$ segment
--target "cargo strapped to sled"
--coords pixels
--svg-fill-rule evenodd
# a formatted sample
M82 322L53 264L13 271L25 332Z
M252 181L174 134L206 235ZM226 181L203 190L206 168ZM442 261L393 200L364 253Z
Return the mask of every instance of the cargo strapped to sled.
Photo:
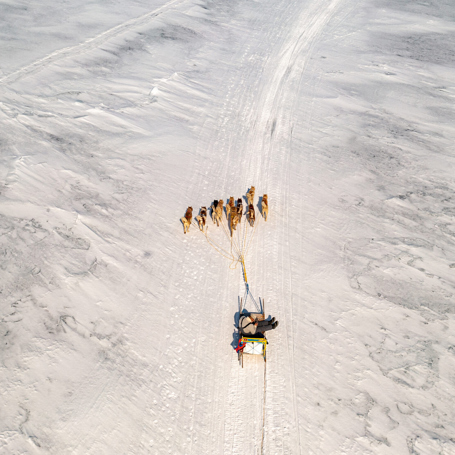
M261 355L265 358L266 354L266 350L267 340L264 338L259 338L241 337L239 340L238 345L236 349L237 352L242 351L243 354Z

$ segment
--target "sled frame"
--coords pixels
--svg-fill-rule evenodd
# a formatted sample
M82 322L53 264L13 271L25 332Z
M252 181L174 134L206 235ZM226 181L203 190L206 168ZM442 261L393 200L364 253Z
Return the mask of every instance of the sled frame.
M267 340L265 336L261 337L245 336L241 335L240 330L240 326L238 326L239 334L239 338L240 336L239 342L250 343L260 343L263 345L262 350L262 355L265 363L266 361L266 350ZM259 298L262 310L262 313L249 313L256 315L258 321L265 320L265 300L260 298ZM238 350L238 359L241 366L243 369L243 359L244 355L259 355L255 354L243 353L244 349ZM239 313L239 319L242 314L243 308L243 298L241 298Z

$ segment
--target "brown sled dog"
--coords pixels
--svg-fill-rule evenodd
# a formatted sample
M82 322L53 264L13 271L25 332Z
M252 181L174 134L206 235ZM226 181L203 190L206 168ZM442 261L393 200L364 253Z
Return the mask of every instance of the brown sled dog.
M247 197L248 205L250 205L254 204L255 188L253 185L248 191L246 195Z
M261 201L262 209L262 216L264 217L265 221L267 221L268 215L268 198L267 194L264 194L262 198L262 203Z
M226 206L226 217L227 219L234 208L235 208L234 199L233 197L230 197L229 201Z
M237 222L241 223L241 219L243 214L243 205L242 200L240 197L237 201L237 211L239 219L239 221Z
M230 232L232 238L233 233L234 229L235 231L238 223L239 223L239 219L238 208L234 206L230 211Z
M212 206L212 218L214 225L216 221L217 226L219 226L219 224L222 220L223 208L223 200L218 200L220 201L215 200Z
M189 228L191 224L192 220L192 211L193 211L192 207L188 207L186 211L185 216L181 218L184 228L184 233L185 235L188 231L189 233Z
M251 226L253 227L255 222L255 212L253 204L249 204L248 209L248 219Z
M206 207L201 207L200 213L201 214L197 216L196 219L198 221L199 229L203 232L204 232L204 228L206 224L207 215L207 211Z

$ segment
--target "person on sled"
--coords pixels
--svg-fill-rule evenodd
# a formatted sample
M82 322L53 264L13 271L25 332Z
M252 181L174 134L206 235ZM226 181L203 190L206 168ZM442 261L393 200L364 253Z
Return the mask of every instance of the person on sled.
M275 321L275 316L270 320L257 321L259 320L250 315L245 315L240 317L239 325L241 329L242 334L249 336L254 336L260 333L264 333L266 331L274 329L278 326L278 321Z

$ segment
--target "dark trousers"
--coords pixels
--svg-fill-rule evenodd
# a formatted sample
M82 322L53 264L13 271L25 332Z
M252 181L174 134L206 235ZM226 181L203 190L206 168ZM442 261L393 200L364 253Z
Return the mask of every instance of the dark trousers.
M271 321L260 321L258 322L257 331L262 332L270 330L273 328L271 323L269 322Z

